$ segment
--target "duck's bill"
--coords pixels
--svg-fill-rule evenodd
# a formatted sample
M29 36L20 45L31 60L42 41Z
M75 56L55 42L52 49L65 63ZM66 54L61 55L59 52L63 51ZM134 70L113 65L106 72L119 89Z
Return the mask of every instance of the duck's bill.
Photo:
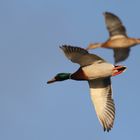
M56 80L54 77L53 79L52 79L48 81L47 80L47 84L49 84L57 81Z
M127 67L119 65L114 67L112 76L115 76L120 74L126 70L127 68Z

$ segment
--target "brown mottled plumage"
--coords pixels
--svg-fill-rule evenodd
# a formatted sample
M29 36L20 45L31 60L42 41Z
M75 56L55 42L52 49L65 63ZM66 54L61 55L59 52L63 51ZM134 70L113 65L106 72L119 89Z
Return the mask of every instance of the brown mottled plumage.
M106 42L102 43L93 43L88 46L87 50L96 48L101 47L105 48L109 48L113 49L114 53L115 64L116 63L117 63L124 60L129 56L130 48L130 47L134 46L138 44L140 44L140 39L135 38L131 38L127 36L126 30L125 26L124 26L119 18L120 17L118 17L112 13L108 12L106 12L104 13L106 26L109 33L109 38Z

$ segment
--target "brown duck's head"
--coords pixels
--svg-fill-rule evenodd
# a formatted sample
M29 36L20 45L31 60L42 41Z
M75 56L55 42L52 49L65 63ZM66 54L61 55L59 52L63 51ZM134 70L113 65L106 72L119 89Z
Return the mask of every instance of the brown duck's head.
M54 78L48 81L47 80L47 84L53 83L57 81L63 81L69 79L70 79L70 77L71 73L58 73Z
M114 67L112 76L115 76L120 74L126 70L127 68L127 67L120 65L115 65Z

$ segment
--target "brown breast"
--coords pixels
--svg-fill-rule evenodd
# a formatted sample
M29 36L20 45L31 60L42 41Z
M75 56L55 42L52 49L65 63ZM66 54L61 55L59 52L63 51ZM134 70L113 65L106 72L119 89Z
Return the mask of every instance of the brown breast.
M81 67L79 69L71 75L71 79L76 80L88 80L88 78L84 73Z

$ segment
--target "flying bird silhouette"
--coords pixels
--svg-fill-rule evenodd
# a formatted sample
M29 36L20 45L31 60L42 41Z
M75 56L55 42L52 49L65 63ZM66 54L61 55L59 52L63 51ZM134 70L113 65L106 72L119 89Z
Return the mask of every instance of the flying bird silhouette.
M96 113L99 120L105 132L106 131L110 131L113 126L115 115L115 108L114 101L112 97L111 78L111 76L115 76L125 71L126 67L124 66L119 65L115 65L115 66L109 63L97 55L88 53L88 51L82 48L65 45L64 45L60 47L68 59L75 63L79 63L80 67L76 72L72 73L59 73L52 79L47 82L49 84L57 81L61 81L69 79L76 80L83 80L88 81L90 89L90 93L92 102L95 108Z
M135 38L131 38L127 36L126 29L125 27L119 18L114 14L109 12L105 12L104 14L106 26L109 33L109 39L106 41L102 43L94 43L90 44L87 48L87 50L96 48L100 47L105 48L112 48L114 52L114 55L115 63L117 63L121 61L123 61L128 58L130 50L130 47L134 46L138 44L140 44L140 39Z

